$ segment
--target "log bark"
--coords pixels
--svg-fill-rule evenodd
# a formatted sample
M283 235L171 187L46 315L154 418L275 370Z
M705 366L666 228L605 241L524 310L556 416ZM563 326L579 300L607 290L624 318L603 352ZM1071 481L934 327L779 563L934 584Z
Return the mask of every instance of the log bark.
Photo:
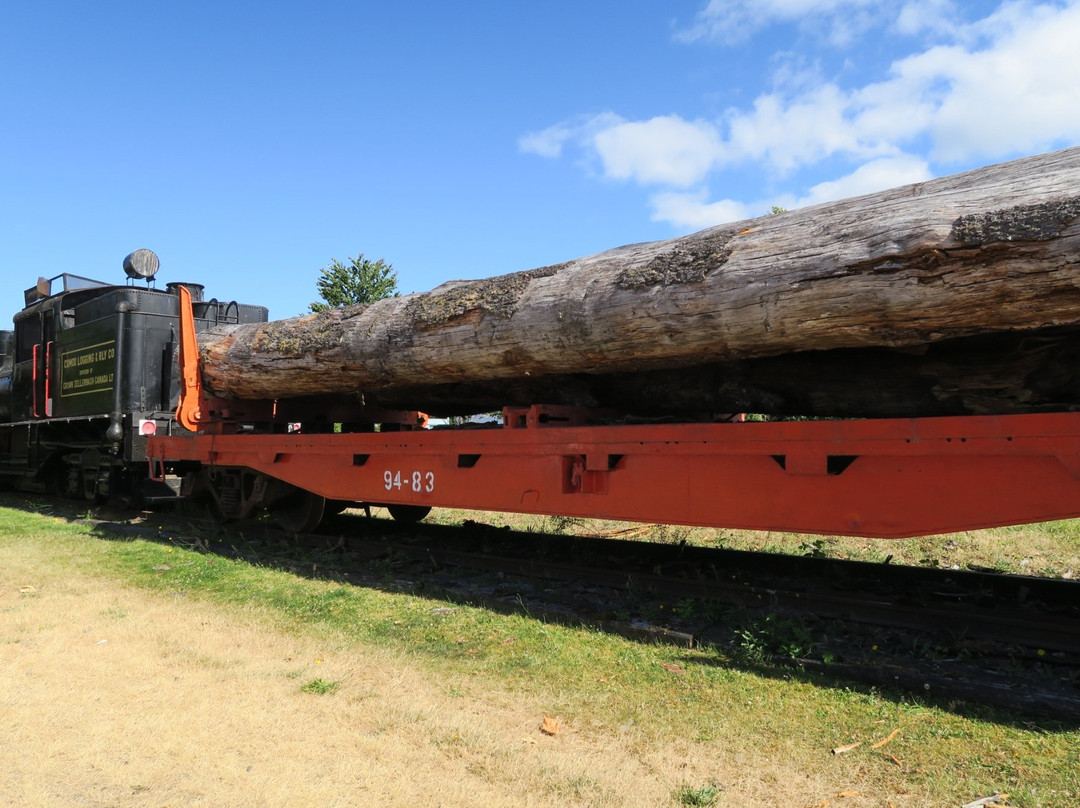
M260 399L332 394L359 396L367 403L458 415L510 404L563 403L609 407L652 415L744 410L806 415L901 416L1070 409L1080 406L1080 383L1076 371L1080 339L1080 147L865 196L711 228L685 237L626 246L565 263L481 280L449 282L429 292L264 324L220 328L201 336L204 384L220 398Z

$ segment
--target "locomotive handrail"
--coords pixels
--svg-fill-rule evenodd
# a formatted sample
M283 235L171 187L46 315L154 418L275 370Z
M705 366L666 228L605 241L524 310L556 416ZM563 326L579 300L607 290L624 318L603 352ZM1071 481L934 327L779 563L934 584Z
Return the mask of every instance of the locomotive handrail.
M44 405L46 417L52 417L53 413L52 392L51 386L53 349L56 343L51 340L46 343L45 350L44 389Z
M51 396L51 376L52 352L55 344L53 340L43 344L35 343L32 349L32 388L31 395L32 413L34 418L49 417L53 416ZM39 403L39 386L43 388ZM41 360L44 359L43 367Z
M34 418L41 418L38 406L38 379L39 351L40 345L36 342L32 348L31 396L32 402L32 413Z
M166 472L164 459L147 456L148 466L148 479L154 482L166 482Z

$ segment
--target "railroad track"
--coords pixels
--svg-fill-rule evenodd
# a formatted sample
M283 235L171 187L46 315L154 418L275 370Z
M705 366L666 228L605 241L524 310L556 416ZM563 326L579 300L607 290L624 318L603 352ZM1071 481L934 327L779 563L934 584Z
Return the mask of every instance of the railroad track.
M796 666L831 679L853 680L939 699L997 706L1018 715L1038 715L1080 722L1080 583L971 570L947 570L585 537L518 533L476 524L457 528L421 525L413 529L392 528L384 538L348 538L348 553L366 559L395 560L402 575L458 600L564 622L583 623L644 640L729 647L745 621L778 615L804 625L814 638L814 654L794 657L770 653L768 663ZM704 608L713 618L657 617L656 603L688 600L730 607L728 611ZM626 618L635 602L648 619ZM307 538L325 546L328 535Z
M454 528L421 525L401 532L390 545L385 539L348 538L348 547L367 556L390 551L399 557L515 575L587 583L594 586L649 592L668 598L690 598L751 608L804 612L819 618L919 631L946 631L951 636L1031 649L1080 659L1080 582L977 571L922 568L815 557L805 557L591 537L513 533L480 525L465 525L463 542Z

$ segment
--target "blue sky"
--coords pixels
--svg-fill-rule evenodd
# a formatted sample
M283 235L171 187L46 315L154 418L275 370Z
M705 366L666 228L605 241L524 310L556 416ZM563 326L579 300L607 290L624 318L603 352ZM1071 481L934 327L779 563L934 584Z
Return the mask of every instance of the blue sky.
M595 0L436 2L82 2L0 2L0 293L12 313L37 277L69 272L121 283L121 259L134 248L149 247L162 257L161 279L203 282L209 296L269 305L273 319L301 314L314 299L319 267L361 253L393 263L403 292L425 291L446 280L489 276L563 261L633 242L667 238L719 223L886 188L1080 143L1080 0L755 0Z

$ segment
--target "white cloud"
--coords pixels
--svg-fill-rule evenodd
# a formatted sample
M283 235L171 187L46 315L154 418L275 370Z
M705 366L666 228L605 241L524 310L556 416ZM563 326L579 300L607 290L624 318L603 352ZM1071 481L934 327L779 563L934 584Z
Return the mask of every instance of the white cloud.
M521 151L549 158L556 158L560 156L565 143L575 135L575 129L570 124L560 123L540 131L527 133L519 138L518 144Z
M992 39L980 50L958 44L937 46L893 63L890 78L846 92L830 82L786 96L779 92L758 96L751 109L728 112L729 156L765 162L773 171L788 172L831 156L865 159L897 152L913 139L930 137L932 158L945 162L1010 155L1080 140L1080 105L1075 103L1075 78L1080 72L1080 3L1065 7L1012 3L984 20L969 33L992 32Z
M651 196L652 220L666 222L681 230L695 230L763 215L775 206L790 209L862 195L931 179L933 175L925 160L911 155L896 155L872 160L862 165L846 176L814 185L807 194L798 199L788 194L747 203L731 199L709 202L707 191L703 189L687 192L660 192Z
M911 155L898 155L876 159L862 165L851 173L836 180L826 181L813 186L807 195L797 201L793 207L801 207L818 203L839 200L927 180L932 178L933 174L925 160Z
M607 130L625 123L621 117L609 112L592 115L582 115L570 120L557 123L542 130L527 133L519 138L518 145L522 152L536 154L543 157L552 158L560 157L565 146L569 143L585 145L599 132Z
M895 23L895 30L903 35L915 36L926 32L939 34L956 35L958 26L955 0L910 0L900 7Z
M986 21L986 27L995 29L1007 20L991 47L936 62L937 72L930 80L948 83L930 127L936 159L951 161L971 156L994 156L1045 149L1060 143L1080 141L1080 106L1076 102L1076 78L1080 73L1080 3L1059 10L1048 6L1032 7L1026 4L1008 4ZM927 53L910 59L917 66L932 55ZM1027 13L1020 16L1021 5Z
M556 157L570 141L601 166L603 177L657 187L651 198L653 217L682 227L703 226L763 212L770 204L728 200L709 202L707 183L724 171L747 166L772 182L827 165L840 176L785 196L799 206L930 179L932 161L946 168L964 161L999 159L1080 143L1080 104L1076 103L1075 81L1080 72L1080 0L1006 0L990 15L966 26L955 26L954 0L911 0L902 4L892 24L908 32L932 32L950 39L896 61L882 79L849 89L802 71L745 107L729 109L714 120L690 120L677 114L630 122L610 113L563 123L522 139L522 149ZM895 6L873 0L761 0L760 5L713 0L701 15L745 26L759 7L763 19L797 19L802 15Z
M897 10L894 0L710 0L707 6L698 14L690 27L677 33L675 38L686 42L707 39L733 45L748 38L757 31L776 24L796 23L804 30L820 32L826 40L837 46L847 45L857 36L875 25L895 16Z
M859 37L874 28L888 28L891 32L907 36L926 34L955 34L960 23L956 0L818 0L710 0L704 9L698 13L690 26L675 33L676 40L687 42L707 40L733 45L746 40L759 31L777 25L795 25L802 32L813 35L834 47L848 47Z
M753 215L746 204L732 200L724 200L708 203L705 189L693 192L664 192L656 194L650 199L653 209L652 220L668 222L681 229L697 230L718 224L745 219Z
M596 132L593 136L593 144L603 163L605 175L613 179L632 180L642 184L663 184L679 187L686 187L700 182L718 160L722 151L722 142L715 125L703 122L689 122L677 116L661 116L642 122L622 122Z
M776 93L758 96L751 110L744 112L732 110L727 113L729 133L729 154L732 159L763 161L774 171L782 174L837 153L864 156L880 153L886 148L874 141L862 141L850 122L851 98L834 85L825 84L789 100Z

